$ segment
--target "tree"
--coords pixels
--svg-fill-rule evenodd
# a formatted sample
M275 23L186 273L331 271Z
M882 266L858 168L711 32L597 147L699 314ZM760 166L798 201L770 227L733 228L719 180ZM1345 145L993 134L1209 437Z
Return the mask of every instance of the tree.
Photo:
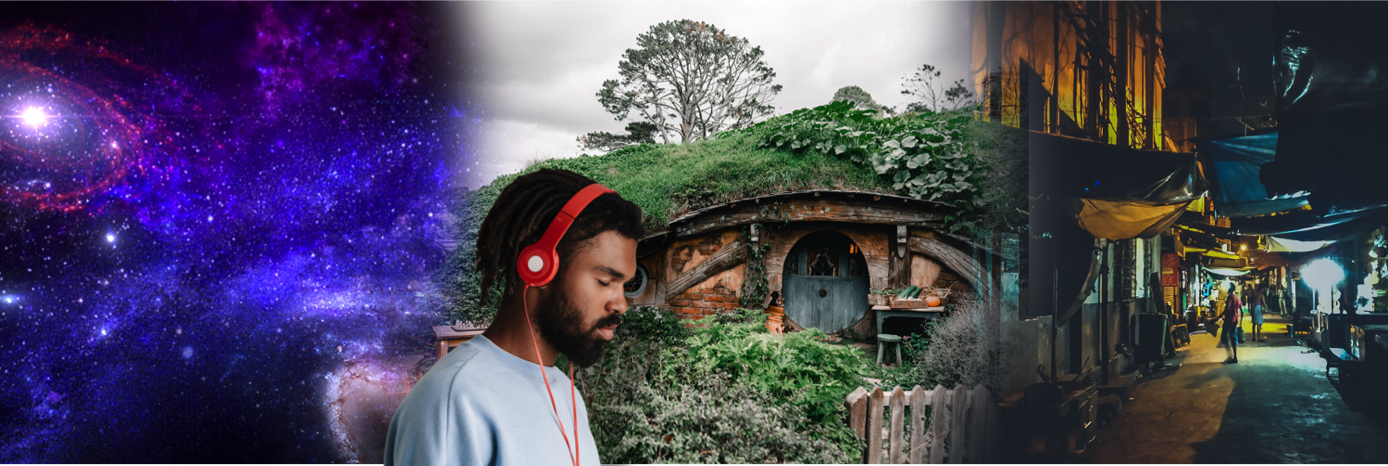
M876 103L869 93L857 86L845 86L836 91L831 101L849 101L854 103L855 108L861 109L874 110L881 112L887 110L885 107Z
M648 122L633 122L627 124L625 128L628 134L623 135L604 132L592 132L578 137L577 141L583 149L599 150L607 152L628 146L646 143L655 143L654 136L657 129L656 125Z
M748 127L759 117L770 116L775 109L769 103L783 87L772 84L776 72L762 60L764 54L760 47L751 47L747 39L729 35L710 24L688 20L660 23L637 37L638 48L626 50L619 65L620 80L606 80L596 95L602 105L620 122L633 113L654 125L663 143L672 143L677 135L681 143L708 138L720 132Z
M947 87L940 81L941 72L931 65L923 64L913 75L904 79L901 94L914 96L919 100L908 105L905 111L912 112L925 113L955 110L974 105L975 94L967 88L963 79L957 80Z

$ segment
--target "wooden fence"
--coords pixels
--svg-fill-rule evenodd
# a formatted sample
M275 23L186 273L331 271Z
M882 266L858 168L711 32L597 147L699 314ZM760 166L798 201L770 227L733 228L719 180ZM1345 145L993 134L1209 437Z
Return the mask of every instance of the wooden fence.
M907 392L896 386L890 393L875 387L871 393L860 387L847 397L850 427L867 441L864 464L997 463L999 459L1000 435L997 402L991 393L981 384L970 390L958 385L953 391L937 385L932 391L918 386ZM889 439L886 451L888 458L883 462L883 438ZM905 444L906 426L909 418L910 442ZM884 428L884 423L889 423L890 428Z

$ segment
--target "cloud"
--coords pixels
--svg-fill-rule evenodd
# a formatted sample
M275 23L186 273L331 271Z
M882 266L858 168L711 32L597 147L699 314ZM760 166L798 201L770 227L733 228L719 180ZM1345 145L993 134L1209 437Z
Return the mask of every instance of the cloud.
M520 172L533 161L555 158L567 158L577 156L580 152L575 140L579 133L536 122L510 119L487 120L481 124L482 152L472 174L466 182L469 189L476 189L489 183L498 176Z
M784 90L773 102L780 113L823 104L842 86L858 85L884 105L904 106L910 99L899 94L901 79L925 62L944 70L946 82L966 77L969 64L969 7L967 3L925 2L817 2L795 1L740 2L577 2L463 2L456 7L455 20L462 23L479 77L464 85L469 95L485 102L488 120L482 126L482 178L515 172L535 157L565 157L577 155L576 136L593 131L621 132L625 126L603 110L594 96L604 79L618 79L617 66L625 50L636 47L636 37L660 22L683 19L708 22L761 48Z

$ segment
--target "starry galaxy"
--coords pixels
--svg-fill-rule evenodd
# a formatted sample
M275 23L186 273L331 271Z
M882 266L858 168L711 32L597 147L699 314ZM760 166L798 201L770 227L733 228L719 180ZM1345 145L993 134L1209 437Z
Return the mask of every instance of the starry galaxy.
M432 337L428 326L442 322L443 299L437 276L455 228L448 213L470 155L467 142L477 120L457 84L466 63L431 4L372 3L18 4L0 4L0 430L0 461L28 463L147 462L310 463L372 461L383 409L403 396Z

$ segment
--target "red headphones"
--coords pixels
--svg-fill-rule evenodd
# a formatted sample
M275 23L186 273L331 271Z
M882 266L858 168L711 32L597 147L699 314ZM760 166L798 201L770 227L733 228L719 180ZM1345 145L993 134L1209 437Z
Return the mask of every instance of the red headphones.
M529 318L528 303L525 303L525 291L532 286L539 287L548 284L557 273L559 259L556 250L557 244L576 218L588 204L601 195L615 192L601 184L595 183L582 189L565 204L545 231L541 240L524 248L517 260L517 271L525 284L522 294L527 325L531 330L532 342L535 347L537 360L543 363ZM579 466L576 397L574 393L572 363L570 363L571 396L572 400L574 439L571 455L575 466ZM558 422L560 431L568 447L568 437L558 416L557 405L554 400L542 365L542 377Z
M538 287L548 284L557 273L558 265L557 244L578 215L591 202L600 195L615 192L597 182L582 189L567 202L545 231L543 237L537 242L523 249L517 260L517 271L526 285Z

